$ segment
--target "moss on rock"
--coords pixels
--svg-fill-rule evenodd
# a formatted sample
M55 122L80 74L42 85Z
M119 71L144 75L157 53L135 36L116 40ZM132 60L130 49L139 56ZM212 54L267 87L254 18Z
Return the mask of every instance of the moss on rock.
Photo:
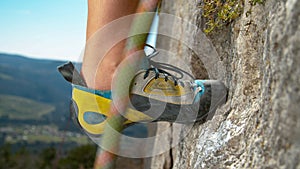
M222 26L227 25L234 21L236 19L243 13L244 7L244 0L203 0L200 6L203 10L203 16L206 20L206 22L204 32L208 34L209 33L216 29L220 29ZM252 5L250 6L254 6L257 4L264 4L266 0L251 0L248 2ZM247 14L251 14L251 8L250 11L247 11Z

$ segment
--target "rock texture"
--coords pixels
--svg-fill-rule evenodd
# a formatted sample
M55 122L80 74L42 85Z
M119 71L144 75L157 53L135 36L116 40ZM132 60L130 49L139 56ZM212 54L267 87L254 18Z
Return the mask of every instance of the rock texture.
M300 168L300 52L300 0L266 0L265 4L251 7L249 0L245 0L244 12L240 18L233 23L219 30L208 36L218 52L219 60L225 65L224 69L216 72L217 78L222 80L229 89L228 101L222 108L218 109L213 119L203 124L196 124L180 144L169 152L152 158L151 165L153 169L171 168L175 169L194 168ZM201 29L204 23L199 6L200 1L190 0L173 0L171 1L163 1L162 12L170 13L183 18L196 25ZM191 51L178 44L169 43L170 49L176 51L180 57L186 57L192 62L193 72L197 77L206 76L200 61L196 60ZM187 30L182 24L180 28L176 27L172 28L179 34ZM252 13L248 17L245 13L251 9Z

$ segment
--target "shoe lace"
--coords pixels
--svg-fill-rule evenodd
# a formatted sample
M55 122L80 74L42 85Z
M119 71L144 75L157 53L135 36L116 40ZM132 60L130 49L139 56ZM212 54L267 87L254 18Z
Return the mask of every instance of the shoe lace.
M183 87L184 85L184 83L180 83L180 79L182 79L184 75L185 74L192 78L193 80L193 76L189 73L175 66L165 63L154 61L151 59L153 58L159 54L159 51L154 47L150 45L146 44L146 46L152 49L153 51L152 53L146 56L148 60L149 66L144 75L144 79L146 79L149 75L150 71L153 71L155 74L155 79L159 78L160 73L161 74L165 75L164 76L165 81L168 81L170 76L173 79L175 87L176 86L177 86L179 82ZM180 76L176 76L172 74L165 70L173 71L171 72L175 72Z

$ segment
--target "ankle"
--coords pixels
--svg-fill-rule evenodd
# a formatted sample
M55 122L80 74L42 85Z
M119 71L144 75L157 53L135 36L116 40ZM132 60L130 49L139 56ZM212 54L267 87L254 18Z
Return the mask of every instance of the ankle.
M92 89L99 90L111 90L111 86L113 75L115 71L117 66L115 65L100 64L102 65L95 68L84 66L82 66L81 73L87 85L87 87Z

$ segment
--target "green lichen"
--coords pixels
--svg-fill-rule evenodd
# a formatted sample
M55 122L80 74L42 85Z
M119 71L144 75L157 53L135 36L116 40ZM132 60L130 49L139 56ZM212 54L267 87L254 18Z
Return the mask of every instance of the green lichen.
M207 35L216 29L219 29L224 26L229 24L239 17L243 12L244 8L244 0L203 0L200 6L202 8L203 12L203 16L206 20L204 31ZM247 14L251 14L251 8L257 4L264 4L266 0L249 0L251 7L249 11L247 11Z
M206 22L204 32L208 34L212 32L213 30L218 29L225 25L227 25L233 21L240 16L243 10L244 2L244 0L203 0L203 2L201 6L203 10L203 16L206 20Z
M253 6L255 6L257 4L261 4L261 5L265 3L266 0L249 0L249 3Z

